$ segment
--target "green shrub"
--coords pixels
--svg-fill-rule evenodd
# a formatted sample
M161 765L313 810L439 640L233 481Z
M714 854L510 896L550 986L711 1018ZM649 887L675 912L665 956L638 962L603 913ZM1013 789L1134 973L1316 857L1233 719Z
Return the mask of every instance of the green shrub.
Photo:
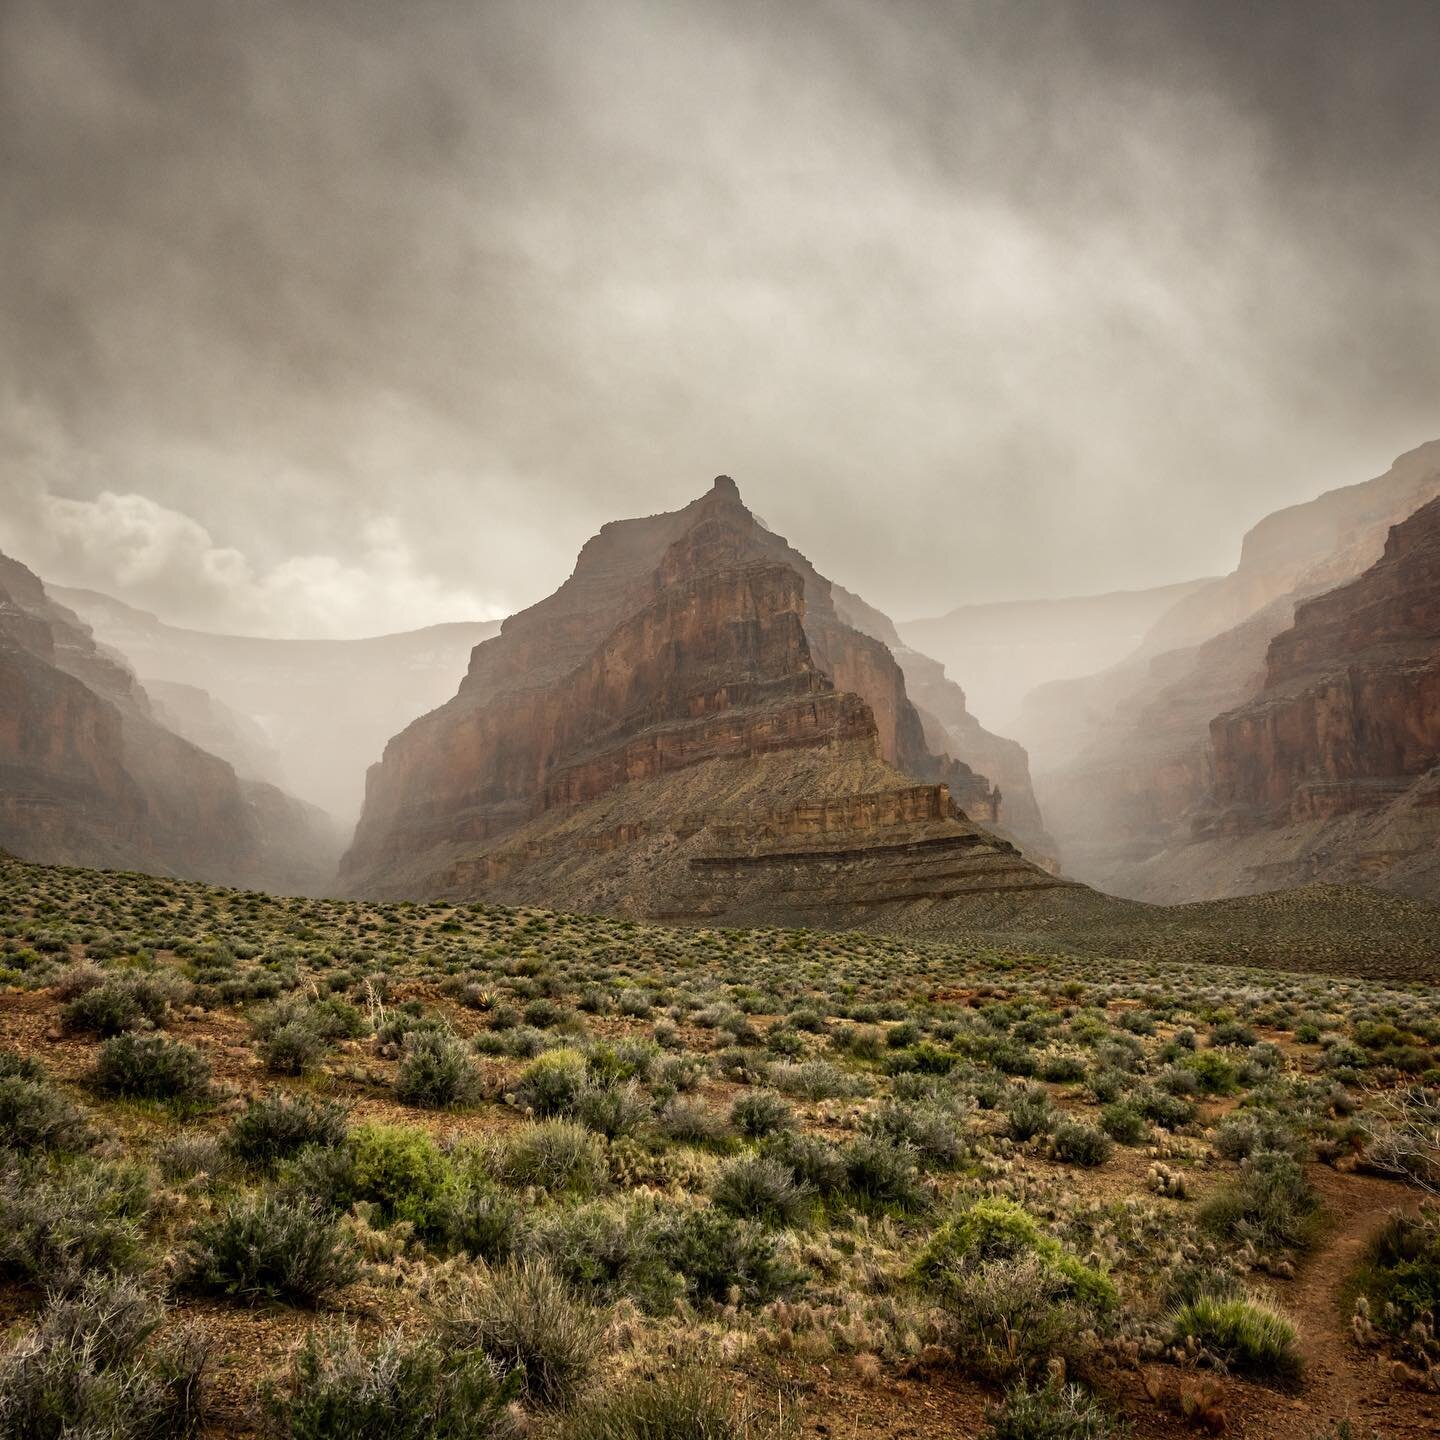
M1109 1277L1066 1251L1059 1241L1041 1229L1036 1218L1016 1203L1000 1197L987 1197L974 1201L951 1217L935 1231L914 1264L915 1273L923 1282L943 1292L953 1284L957 1275L982 1263L1032 1255L1061 1282L1061 1292L1094 1309L1105 1312L1116 1306L1118 1298Z
M507 1134L496 1149L491 1162L497 1179L513 1186L534 1186L552 1193L571 1192L586 1194L599 1189L609 1177L604 1141L580 1125L560 1119L526 1124Z
M968 1153L961 1124L955 1110L944 1104L933 1101L902 1103L888 1101L867 1115L862 1125L864 1133L908 1147L920 1163L930 1168L954 1169Z
M1429 1205L1416 1217L1397 1212L1388 1217L1367 1247L1360 1273L1362 1293L1368 1301L1371 1318L1392 1335L1403 1335L1428 1315L1432 1326L1440 1313L1440 1211Z
M1277 1115L1260 1113L1254 1110L1242 1110L1225 1117L1216 1128L1213 1139L1214 1148L1223 1158L1234 1161L1244 1160L1260 1150L1287 1151L1298 1159L1303 1143L1291 1128Z
M233 1157L228 1148L215 1136L201 1132L182 1132L159 1142L151 1155L162 1177L169 1182L191 1180L198 1176L221 1177L230 1170Z
M1237 1183L1220 1192L1202 1208L1200 1223L1226 1239L1252 1243L1262 1250L1303 1248L1309 1240L1319 1200L1298 1162L1290 1155L1274 1151L1258 1151L1247 1160Z
M0 1078L0 1148L24 1155L45 1152L58 1155L78 1153L94 1144L95 1136L84 1114L46 1081L11 1076Z
M1294 1383L1300 1379L1302 1364L1295 1327L1282 1313L1262 1301L1250 1298L1201 1295L1175 1312L1171 1328L1172 1341L1179 1344L1191 1339L1222 1361L1230 1370L1258 1379Z
M328 1041L304 1020L296 1019L276 1027L265 1036L260 1045L261 1057L268 1071L273 1074L297 1076L307 1073L321 1062L328 1050Z
M518 1250L527 1232L525 1214L512 1196L478 1176L468 1176L442 1189L431 1206L422 1233L427 1240L448 1250L459 1250L493 1263L510 1259Z
M197 1433L201 1422L200 1379L206 1352L196 1336L183 1334L146 1350L164 1313L159 1300L129 1279L93 1277L72 1296L52 1295L32 1329L16 1337L0 1355L0 1440L72 1440L91 1436L114 1440L186 1440Z
M794 1064L780 1063L771 1066L767 1072L770 1084L776 1089L812 1101L833 1098L842 1098L863 1093L867 1087L860 1077L849 1074L826 1061L814 1060Z
M835 1145L820 1136L795 1130L784 1130L770 1137L764 1142L763 1153L772 1157L792 1171L797 1180L825 1199L844 1191L847 1181L846 1157Z
M657 1207L644 1203L604 1201L553 1210L543 1217L533 1237L533 1247L566 1282L595 1303L606 1304L623 1297L656 1315L671 1309L682 1284L662 1252L662 1217Z
M1012 1256L979 1261L953 1273L941 1296L945 1335L963 1368L987 1380L1003 1381L1040 1374L1055 1360L1079 1358L1079 1338L1085 1331L1087 1314L1069 1293L1064 1277L1034 1252L1022 1252Z
M761 1155L750 1155L731 1161L720 1170L711 1187L712 1203L729 1214L766 1224L783 1227L799 1225L806 1219L812 1207L814 1192L797 1180L793 1171L774 1158Z
M1089 1168L1101 1165L1108 1159L1111 1149L1111 1140L1103 1130L1075 1121L1061 1121L1052 1131L1049 1144L1051 1156L1062 1162Z
M131 974L107 979L103 984L79 994L61 1009L62 1023L67 1030L90 1032L107 1039L130 1030L158 1025L164 1017L175 989L174 983L154 975Z
M724 1117L700 1100L678 1096L669 1101L657 1117L657 1127L666 1138L685 1144L698 1145L717 1145L729 1138L729 1130Z
M409 1126L369 1124L354 1128L349 1141L351 1195L340 1198L343 1205L357 1199L375 1205L384 1221L407 1220L424 1230L431 1224L442 1193L450 1180L450 1169L434 1140L422 1130Z
M44 1067L32 1056L23 1054L7 1048L0 1048L0 1079L20 1079L36 1083L44 1083L49 1080Z
M804 1279L804 1272L784 1258L774 1232L712 1208L673 1213L665 1219L658 1243L669 1264L681 1277L691 1299L724 1302L734 1297L743 1303L762 1304L792 1291Z
M574 1114L587 1086L588 1070L586 1059L579 1051L567 1047L548 1051L538 1057L522 1072L514 1091L516 1103L540 1118Z
M615 995L615 1008L620 1015L632 1018L642 1019L649 1018L653 1012L653 997L647 992L636 987L626 986Z
M733 1103L730 1114L730 1123L737 1132L750 1139L762 1138L793 1127L795 1122L793 1109L777 1094L763 1089L740 1095Z
M227 1140L229 1151L243 1163L266 1171L310 1145L334 1147L344 1143L347 1135L347 1121L344 1109L336 1104L276 1090L261 1098L250 1100L244 1112L234 1121Z
M631 1080L645 1081L652 1073L659 1057L658 1049L654 1044L634 1037L616 1042L602 1042L590 1044L585 1053L587 1068L591 1079L603 1085Z
M916 1212L925 1208L928 1198L919 1178L914 1151L909 1146L897 1145L882 1137L861 1134L841 1150L846 1172L845 1185L847 1193L861 1209L873 1211L892 1210L903 1212Z
M1027 1086L1014 1095L1006 1107L1007 1121L1007 1133L1012 1140L1023 1143L1049 1131L1055 1123L1055 1112L1048 1093L1040 1086Z
M540 1405L561 1407L573 1402L588 1381L601 1354L601 1325L591 1308L542 1261L495 1268L483 1276L463 1279L442 1296L436 1315L438 1333L448 1346L485 1354L503 1375L518 1375L523 1394Z
M631 1135L652 1116L651 1109L637 1083L632 1080L616 1084L587 1083L574 1110L574 1117L587 1128L610 1139Z
M1134 1102L1144 1116L1153 1123L1169 1130L1177 1130L1193 1121L1195 1114L1195 1105L1183 1098L1153 1087L1146 1087L1135 1093Z
M1104 1440L1123 1432L1094 1399L1078 1385L1050 1383L1042 1388L1030 1388L1022 1384L1010 1390L999 1409L987 1410L986 1440Z
M445 1353L432 1339L407 1340L398 1330L384 1334L372 1349L362 1347L353 1328L344 1327L323 1335L309 1334L284 1389L268 1386L263 1400L270 1433L288 1440L450 1440L499 1440L515 1433L507 1407L520 1388L519 1373L503 1379L489 1358L472 1352Z
M405 1041L405 1051L398 1070L395 1085L396 1096L403 1103L425 1109L455 1108L472 1103L479 1094L479 1076L470 1062L462 1043L448 1032L427 1030L407 1034Z
M1138 1108L1127 1102L1118 1100L1105 1105L1102 1109L1100 1120L1101 1129L1116 1142L1128 1146L1135 1146L1143 1143L1150 1133L1144 1117Z
M248 1304L269 1298L312 1307L354 1280L359 1270L353 1247L335 1220L313 1207L274 1195L254 1200L241 1199L231 1202L215 1216L200 1221L190 1230L177 1274L177 1284L200 1292L222 1294Z
M560 1432L560 1440L741 1440L780 1440L780 1426L755 1408L725 1380L697 1367L668 1371L656 1378L642 1377L604 1393L571 1416Z
M1230 1094L1236 1090L1238 1083L1236 1068L1231 1061L1214 1050L1204 1050L1189 1056L1182 1062L1184 1068L1194 1076L1201 1090L1207 1094Z
M96 1083L103 1092L118 1096L167 1101L181 1104L198 1102L208 1095L210 1071L209 1063L193 1046L161 1036L126 1033L108 1040L100 1047L96 1069Z
M145 1171L127 1164L76 1162L56 1176L29 1174L13 1169L0 1174L0 1274L58 1291L72 1289L94 1274L136 1273L145 1267L141 1223L151 1200Z

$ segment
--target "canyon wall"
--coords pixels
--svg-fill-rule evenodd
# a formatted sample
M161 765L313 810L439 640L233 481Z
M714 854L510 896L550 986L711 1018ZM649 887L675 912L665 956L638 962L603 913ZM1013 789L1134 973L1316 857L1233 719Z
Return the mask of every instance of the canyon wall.
M100 648L76 616L50 599L38 577L10 558L0 556L0 844L23 858L88 866L129 868L247 887L317 891L329 883L337 853L336 836L320 814L269 785L241 781L231 766L161 725L144 689L124 664Z
M1242 705L1266 685L1266 649L1291 623L1298 605L1360 574L1381 556L1390 528L1440 493L1440 442L1432 442L1399 458L1385 475L1269 516L1247 535L1236 572L1185 597L1159 621L1133 657L1099 676L1049 685L1033 696L1022 735L1065 730L1072 750L1068 757L1036 774L1036 790L1049 828L1056 838L1067 873L1119 894L1165 902L1201 898L1206 885L1197 874L1191 888L1183 871L1154 863L1169 846L1186 843L1198 810L1208 805L1215 774L1209 722L1218 714Z
M277 785L353 826L362 804L366 768L378 759L388 738L453 695L475 645L499 632L499 622L459 622L364 639L290 639L208 633L168 624L151 614L94 591L51 587L51 596L80 616L101 644L122 655L181 733L234 763L242 773ZM206 715L200 702L172 687L203 691L234 717Z
M1357 580L1297 606L1293 625L1269 645L1264 686L1251 701L1216 717L1209 725L1214 755L1213 798L1204 824L1234 830L1333 817L1392 799L1440 765L1440 500L1433 500L1391 531L1382 558Z

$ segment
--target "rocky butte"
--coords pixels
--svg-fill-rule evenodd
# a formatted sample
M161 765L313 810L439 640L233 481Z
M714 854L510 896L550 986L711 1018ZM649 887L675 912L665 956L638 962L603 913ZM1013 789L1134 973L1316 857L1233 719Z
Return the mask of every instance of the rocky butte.
M999 832L1000 802L988 778L927 743L926 723L907 694L904 672L888 645L847 618L864 602L838 589L747 510L732 479L720 476L708 493L677 512L610 524L584 546L571 578L550 597L504 622L500 635L477 646L457 696L394 737L368 776L365 809L340 874L344 891L377 897L448 896L677 919L926 927L960 906L1013 907L1040 893L1090 894L1048 875Z

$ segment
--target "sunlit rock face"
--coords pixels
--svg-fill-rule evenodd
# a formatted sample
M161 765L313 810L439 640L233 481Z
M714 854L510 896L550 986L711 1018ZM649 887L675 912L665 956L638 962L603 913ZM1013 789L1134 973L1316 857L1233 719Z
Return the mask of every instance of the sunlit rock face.
M457 696L395 737L370 773L365 810L341 874L346 889L369 894L464 894L643 913L724 913L730 902L722 892L695 899L696 859L719 860L747 847L789 846L819 824L831 849L882 835L898 843L919 826L936 826L974 851L1014 858L1017 875L1046 878L1005 840L972 821L996 822L996 794L985 776L931 748L899 663L885 642L847 622L831 583L748 511L731 479L720 477L706 494L678 512L608 525L583 548L571 578L551 597L506 621L499 636L476 647ZM747 906L766 909L773 894L746 881Z

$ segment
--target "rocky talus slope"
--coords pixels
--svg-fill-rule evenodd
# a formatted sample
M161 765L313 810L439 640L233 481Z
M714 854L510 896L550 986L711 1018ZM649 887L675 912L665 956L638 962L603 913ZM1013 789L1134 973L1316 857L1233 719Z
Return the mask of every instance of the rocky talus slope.
M327 817L271 786L239 779L231 765L182 738L160 722L144 689L125 665L101 649L77 617L50 599L40 579L15 560L0 555L0 845L20 856L41 861L141 870L231 885L312 893L327 885L339 847Z
M1251 700L1211 720L1213 775L1210 798L1194 819L1194 838L1163 851L1147 869L1148 891L1163 897L1181 876L1220 895L1316 881L1361 881L1440 901L1440 502L1437 498L1392 529L1380 560L1356 580L1297 606L1293 625L1270 642L1263 687Z
M1440 494L1440 442L1432 442L1399 458L1385 475L1269 516L1246 536L1236 572L1187 596L1160 620L1133 657L1099 676L1045 686L1031 697L1020 732L1045 756L1056 754L1047 737L1065 729L1070 757L1037 768L1036 791L1067 872L1115 893L1169 902L1202 898L1218 892L1203 876L1153 863L1171 846L1187 843L1197 813L1208 806L1215 775L1209 723L1219 714L1243 706L1267 686L1267 647L1293 622L1297 606L1357 577L1380 558L1391 528Z
M572 577L550 598L505 622L499 637L478 646L456 698L395 736L369 777L365 810L340 875L344 889L359 894L463 896L651 916L845 923L875 910L863 890L886 912L953 906L966 879L986 895L1082 891L1054 880L978 819L996 821L994 791L985 776L930 747L898 662L885 643L847 622L844 596L746 509L733 482L722 476L708 493L679 512L608 525L583 548ZM946 850L951 872L936 887L921 881L921 863Z

